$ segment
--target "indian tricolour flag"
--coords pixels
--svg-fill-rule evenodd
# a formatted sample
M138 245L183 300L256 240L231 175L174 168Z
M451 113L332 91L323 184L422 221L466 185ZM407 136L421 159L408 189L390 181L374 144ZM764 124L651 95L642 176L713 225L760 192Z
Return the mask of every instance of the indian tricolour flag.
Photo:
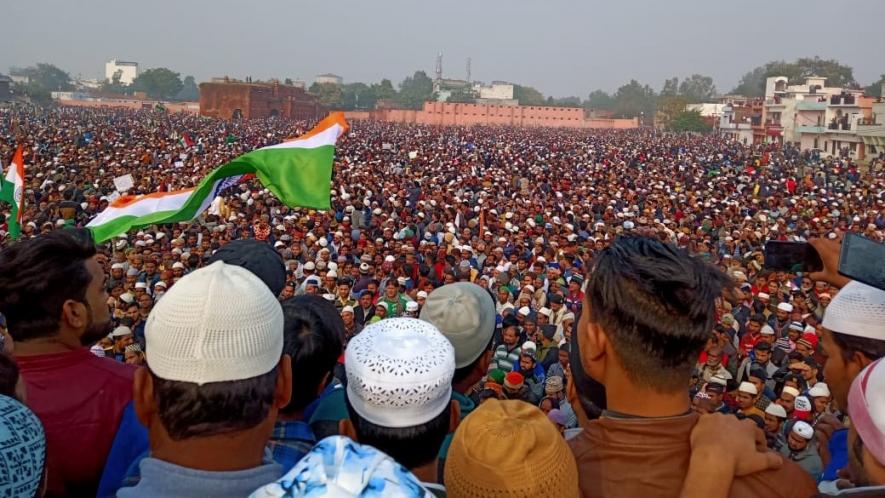
M201 214L224 189L239 182L245 174L253 174L284 203L291 207L306 207L321 210L330 209L331 177L336 140L349 129L342 112L331 114L307 133L295 139L249 152L217 168L204 178L195 188L170 192L160 192L135 196L120 196L87 224L97 244L135 228L192 220Z
M10 236L14 239L20 238L22 217L24 210L24 174L23 147L19 145L13 157L13 159L4 178L0 179L0 200L5 201L12 206L12 216L7 220Z

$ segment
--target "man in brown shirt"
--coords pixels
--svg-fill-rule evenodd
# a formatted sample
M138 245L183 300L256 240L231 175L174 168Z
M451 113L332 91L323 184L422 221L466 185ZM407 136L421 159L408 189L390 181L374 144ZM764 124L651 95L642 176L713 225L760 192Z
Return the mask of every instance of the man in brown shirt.
M572 367L585 369L588 375L605 386L607 409L598 420L585 423L582 432L569 441L578 465L582 497L678 497L685 480L692 454L690 436L699 416L691 412L687 388L694 362L714 325L714 300L729 283L728 276L673 246L649 238L631 237L619 239L599 254L586 294L586 302L574 339L579 345L581 364ZM815 492L814 481L792 462L784 462L780 470L760 472L733 479L730 491L731 497L807 497Z

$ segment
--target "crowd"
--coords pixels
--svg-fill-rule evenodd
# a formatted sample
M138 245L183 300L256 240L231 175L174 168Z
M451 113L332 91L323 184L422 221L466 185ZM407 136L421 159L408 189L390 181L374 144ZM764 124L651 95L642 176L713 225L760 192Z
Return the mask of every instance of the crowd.
M499 496L827 496L853 485L856 493L883 493L885 484L885 407L882 400L885 293L835 274L839 237L849 230L881 242L885 237L885 178L846 159L823 159L780 145L744 145L717 137L626 131L430 127L357 121L337 148L329 212L285 207L254 179L231 187L192 223L147 227L95 246L83 226L117 195L114 178L131 173L136 194L192 187L211 169L243 153L297 135L311 124L275 120L229 121L148 111L0 108L0 160L5 166L16 144L26 144L26 183L23 240L14 243L0 224L0 310L6 355L0 355L0 438L20 455L0 483L15 496ZM811 241L824 260L825 271L809 275L765 269L763 246L766 240Z

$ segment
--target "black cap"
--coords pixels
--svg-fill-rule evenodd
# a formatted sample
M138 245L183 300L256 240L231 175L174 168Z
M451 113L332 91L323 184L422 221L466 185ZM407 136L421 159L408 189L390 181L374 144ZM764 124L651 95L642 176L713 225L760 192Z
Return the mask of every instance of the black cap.
M551 303L562 304L564 301L563 296L559 294L555 294L551 296Z
M228 243L214 253L208 261L208 265L220 260L228 264L240 266L250 271L266 284L274 296L278 296L284 288L286 277L285 266L281 257L269 244L253 239L238 239Z
M553 338L556 332L557 328L555 325L551 325L547 324L540 327L542 333L545 338L549 340Z
M756 343L754 347L755 350L762 351L771 351L772 348L770 343L762 341Z

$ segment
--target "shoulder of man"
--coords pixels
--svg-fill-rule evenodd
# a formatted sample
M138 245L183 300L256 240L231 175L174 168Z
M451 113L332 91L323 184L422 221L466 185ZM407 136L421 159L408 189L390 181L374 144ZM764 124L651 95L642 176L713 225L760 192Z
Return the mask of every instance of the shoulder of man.
M769 497L776 498L803 498L811 496L817 491L816 483L804 469L796 463L785 458L783 467L777 470L765 471L734 479L729 496L733 498L756 497L764 498Z

